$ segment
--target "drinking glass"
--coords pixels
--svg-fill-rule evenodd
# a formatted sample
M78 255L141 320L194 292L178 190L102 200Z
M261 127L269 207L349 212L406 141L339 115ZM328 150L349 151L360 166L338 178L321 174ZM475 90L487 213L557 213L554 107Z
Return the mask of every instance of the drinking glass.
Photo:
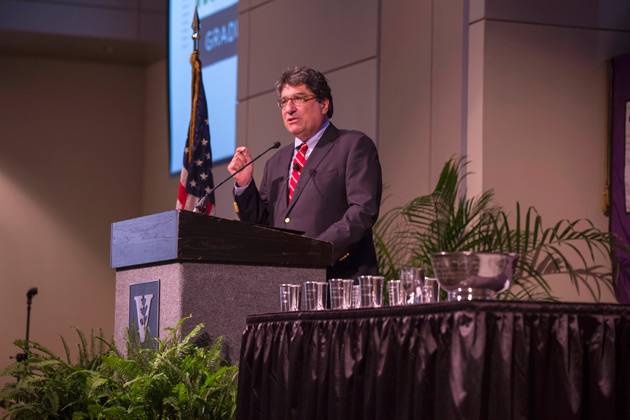
M348 309L351 307L352 289L353 280L349 279L330 279L329 282L331 305L331 309Z
M352 308L360 308L361 306L361 296L360 285L352 285Z
M383 287L384 276L376 276L366 275L364 276L359 276L361 303L361 308L372 307L382 307Z
M400 277L401 285L403 292L403 304L410 304L414 303L414 289L413 272L411 267L405 267L400 269Z
M318 310L322 310L326 309L327 282L320 282L308 281L304 283L304 298L305 310L309 311Z
M416 267L403 267L400 274L401 285L404 292L404 303L407 304L422 303L422 288L424 285L424 277L425 269Z
M281 312L294 311L299 311L299 306L300 294L301 286L292 284L280 284L280 308Z
M416 304L423 303L424 293L423 294L425 283L425 268L419 268L413 267L413 274L415 290L415 294L414 296Z
M389 298L389 306L398 306L403 304L404 300L404 296L403 291L401 287L401 280L390 280L387 282L387 286Z
M437 278L426 277L423 288L423 303L434 303L439 302L439 298L440 288Z

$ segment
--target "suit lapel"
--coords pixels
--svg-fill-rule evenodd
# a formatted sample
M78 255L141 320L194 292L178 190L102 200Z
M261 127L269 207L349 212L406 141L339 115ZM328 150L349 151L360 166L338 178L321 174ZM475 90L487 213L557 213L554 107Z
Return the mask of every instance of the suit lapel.
M299 179L286 212L290 211L299 198L303 190L310 180L312 172L317 169L317 168L322 161L331 150L335 144L334 140L338 137L338 130L331 122L329 126L325 131L321 138L307 160L303 168Z

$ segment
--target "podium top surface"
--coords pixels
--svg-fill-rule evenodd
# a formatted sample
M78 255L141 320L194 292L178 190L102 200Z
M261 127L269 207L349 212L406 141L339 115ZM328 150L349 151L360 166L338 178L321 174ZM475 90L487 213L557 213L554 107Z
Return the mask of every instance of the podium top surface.
M111 228L111 268L122 268L170 261L187 262L201 262L231 264L244 264L324 268L332 263L332 244L296 234L256 225L194 213L183 210L175 210L114 223Z

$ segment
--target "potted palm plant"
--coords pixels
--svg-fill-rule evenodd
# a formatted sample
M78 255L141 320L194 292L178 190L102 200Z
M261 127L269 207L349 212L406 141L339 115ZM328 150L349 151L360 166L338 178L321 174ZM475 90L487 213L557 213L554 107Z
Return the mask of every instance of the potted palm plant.
M406 204L387 211L375 224L374 233L380 272L388 279L397 278L400 268L404 266L425 267L428 276L434 275L429 255L439 252L511 252L519 255L512 284L498 299L530 300L557 300L547 279L551 274L567 274L576 290L585 289L598 301L601 297L602 287L614 291L614 280L610 267L598 265L596 254L602 254L616 264L613 248L622 246L610 233L599 230L588 219L562 220L549 227L543 227L542 219L534 207L530 207L523 213L518 202L513 213L506 212L493 201L493 190L488 190L477 196L469 198L460 193L460 186L466 174L466 161L461 157L452 157L444 166L434 191L429 194L415 198Z

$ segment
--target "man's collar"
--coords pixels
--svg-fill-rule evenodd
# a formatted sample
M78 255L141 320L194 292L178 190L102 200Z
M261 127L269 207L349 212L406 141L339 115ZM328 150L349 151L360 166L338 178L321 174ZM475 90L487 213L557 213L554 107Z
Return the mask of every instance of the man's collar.
M305 142L308 146L309 150L313 150L322 136L327 127L331 124L329 120L326 120L320 129L310 138ZM296 137L294 140L294 144L295 148L300 147L304 142Z

